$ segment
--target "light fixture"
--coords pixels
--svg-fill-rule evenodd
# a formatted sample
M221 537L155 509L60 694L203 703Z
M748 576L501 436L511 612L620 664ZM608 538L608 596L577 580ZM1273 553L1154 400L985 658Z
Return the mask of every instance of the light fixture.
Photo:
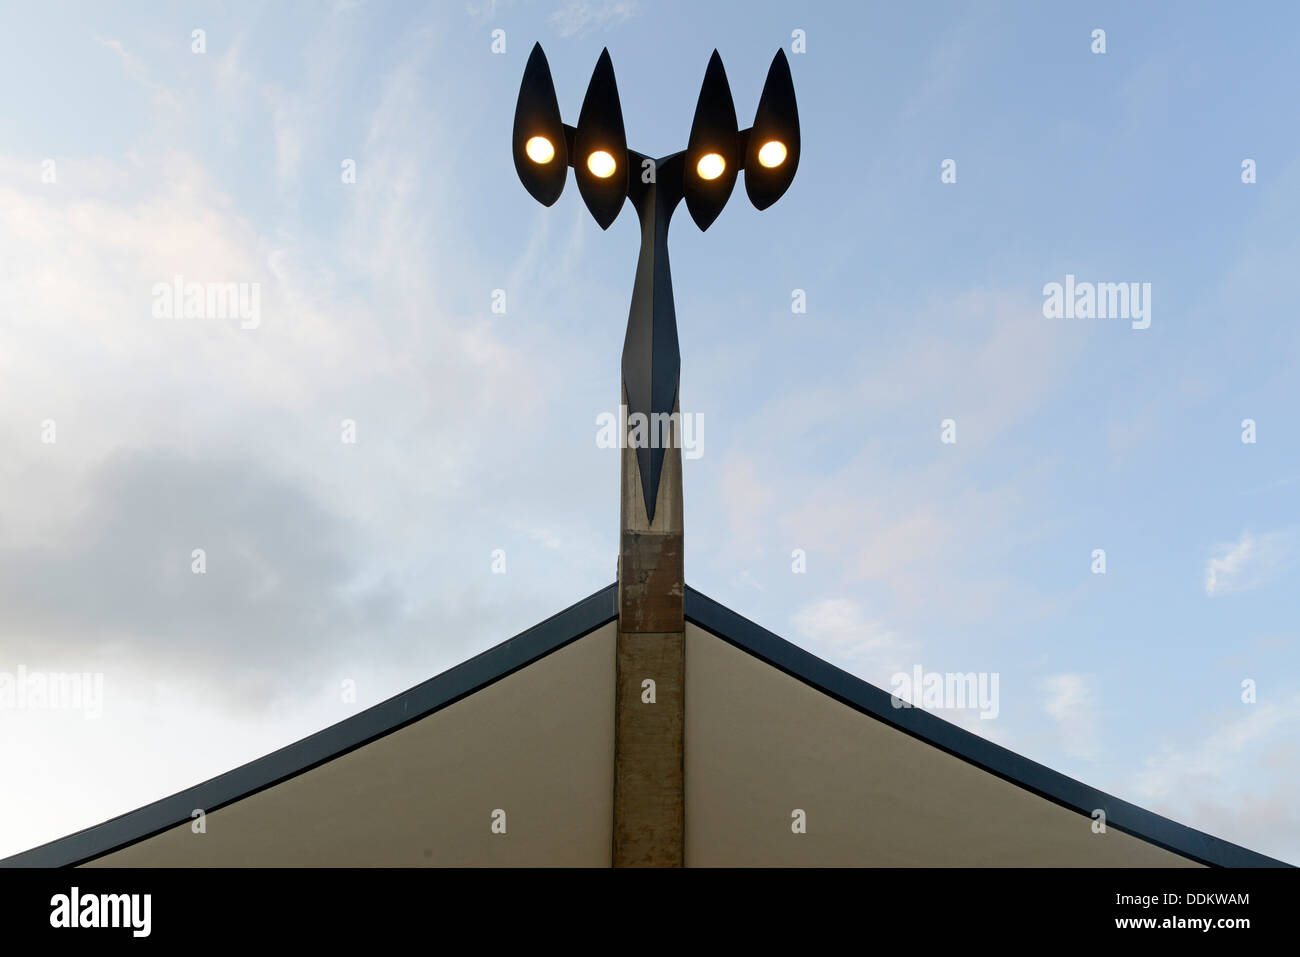
M551 206L557 201L564 187L569 160L567 134L561 116L548 63L540 45L535 44L527 60L516 107L512 138L512 151L516 170L522 183L531 195L544 205Z
M630 171L632 162L627 145L620 102L612 62L607 50L603 50L594 68L573 134L572 152L575 159L575 176L583 201L599 226L607 230L628 200Z
M605 179L613 175L617 167L616 162L611 154L603 150L595 150L589 156L587 162L588 168L593 175Z
M726 168L726 163L723 157L715 152L710 152L701 157L697 165L697 170L702 179L709 180L714 180L720 177Z
M768 168L774 168L780 166L785 160L787 156L787 150L784 144L778 140L769 140L759 149L758 158L761 165Z
M687 209L699 229L706 230L722 211L733 189L741 164L742 156L739 148L737 118L728 80L718 51L714 50L709 60L701 87L689 136L686 153L688 163L683 188Z
M766 209L778 200L789 188L799 164L801 144L796 98L788 61L783 51L778 51L771 64L757 107L754 121L748 135L744 162L746 191L753 205L760 210Z
M548 65L539 45L535 46L525 67L516 114L514 148L516 168L527 190L547 206L558 198L568 168L572 168L581 198L601 230L609 228L624 205L631 204L639 221L641 241L622 356L622 397L630 416L671 416L678 407L681 361L668 256L668 226L675 209L683 202L697 227L705 231L719 216L743 171L749 198L757 209L769 208L789 188L800 160L800 135L793 83L784 51L774 56L750 129L740 129L728 79L719 52L714 50L707 65L685 149L656 157L628 148L616 78L608 49L602 51L593 70L575 127L562 123ZM656 506L665 469L680 483L680 457L674 458L662 443L648 443L624 460L625 508L631 508L627 495L640 498L643 520L656 523Z
M526 141L525 150L530 160L539 164L547 164L554 158L555 150L550 140L543 136L533 136Z

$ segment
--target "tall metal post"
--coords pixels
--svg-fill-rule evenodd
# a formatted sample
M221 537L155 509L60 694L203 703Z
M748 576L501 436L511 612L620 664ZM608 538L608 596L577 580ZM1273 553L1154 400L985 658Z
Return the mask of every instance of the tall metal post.
M626 409L621 469L619 587L613 859L614 866L682 866L684 827L684 587L682 474L679 386L680 360L667 242L670 218L681 197L681 153L648 167L655 181L647 183L637 176L628 193L640 217L642 236L622 361L622 407Z
M766 209L786 192L797 168L800 148L798 118L789 66L782 50L773 57L751 128L740 130L721 57L715 49L706 68L686 150L655 160L628 148L612 62L606 49L597 60L576 127L562 121L549 66L539 44L534 46L524 67L512 136L512 154L521 182L534 198L548 207L558 201L571 168L584 204L603 230L612 225L627 200L638 210L641 241L622 359L620 406L625 412L622 429L612 857L614 866L681 866L684 862L685 811L684 750L684 588L680 358L667 240L672 213L684 201L696 226L705 231L722 211L743 169L747 196L757 209Z

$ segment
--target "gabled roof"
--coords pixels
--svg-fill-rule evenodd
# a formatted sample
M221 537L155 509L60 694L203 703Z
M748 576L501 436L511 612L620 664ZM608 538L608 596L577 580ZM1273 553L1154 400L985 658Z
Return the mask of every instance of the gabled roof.
M215 811L294 778L404 728L482 690L616 620L617 585L610 585L523 633L403 693L277 751L183 791L96 826L0 861L3 866L69 866L91 861L188 822L193 808ZM1105 810L1107 826L1193 861L1211 866L1238 867L1289 865L1180 824L1078 782L952 724L920 708L895 708L891 695L814 656L688 587L685 596L686 621L849 708L1088 819L1096 808Z
M616 619L617 586L612 584L516 636L396 696L285 747L197 785L90 828L1 860L0 866L56 867L77 865L135 843L191 820L192 809L201 808L210 813L342 756L447 707L583 637Z
M1098 790L1026 758L917 707L895 708L890 694L818 658L689 587L685 596L685 618L721 639L845 705L1052 802L1089 818L1095 809L1104 809L1107 826L1202 864L1223 867L1288 867L1285 863L1186 826Z

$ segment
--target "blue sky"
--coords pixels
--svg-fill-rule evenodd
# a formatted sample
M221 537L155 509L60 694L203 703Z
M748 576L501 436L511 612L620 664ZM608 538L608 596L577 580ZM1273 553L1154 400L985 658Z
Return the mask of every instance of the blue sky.
M899 668L1000 674L999 718L944 716L1089 784L1259 851L1300 864L1300 529L1294 280L1300 207L1300 136L1292 117L1300 15L1286 6L958 4L693 4L596 0L484 3L45 5L7 13L0 54L0 359L0 667L103 672L104 715L1 710L0 760L20 786L0 794L0 855L109 818L269 751L443 670L610 583L616 560L618 453L595 446L596 416L614 408L638 230L629 208L602 234L570 182L554 208L538 207L517 181L508 146L519 77L532 43L542 41L570 124L602 46L614 57L630 147L660 156L684 147L708 54L720 49L743 125L751 119L771 55L785 46L799 97L804 153L792 189L760 215L739 190L706 235L679 213L670 241L682 356L681 408L704 416L704 456L685 464L686 577L698 590L882 687ZM261 323L154 318L150 289L178 274L195 281L260 283ZM1093 282L1151 283L1151 321L1045 318L1042 287L1069 275ZM210 571L191 575L191 549L203 547ZM356 444L339 442L340 420L357 422ZM957 443L939 442L945 418L957 421ZM807 574L791 573L792 550L807 552ZM357 702L340 702L340 681L356 681ZM1107 574L1090 572L1095 548L1106 549ZM507 313L490 312L494 289L506 290ZM492 550L506 551L507 573L492 574ZM791 312L792 290L806 291L807 313ZM356 183L340 182L343 160L356 160ZM1242 183L1242 160L1256 161L1257 183ZM1106 30L1106 53L1092 53L1092 30ZM43 421L57 422L57 443L40 441Z

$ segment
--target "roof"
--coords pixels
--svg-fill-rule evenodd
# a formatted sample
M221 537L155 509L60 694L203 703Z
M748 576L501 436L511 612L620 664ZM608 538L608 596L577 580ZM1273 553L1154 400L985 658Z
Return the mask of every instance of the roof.
M138 842L190 820L192 809L202 808L209 813L257 793L353 751L443 709L566 646L616 619L617 585L610 585L516 636L408 690L355 715L267 755L187 789L110 820L0 861L0 867L57 867L78 865Z
M923 709L894 707L890 694L805 651L688 586L685 598L686 618L720 638L819 691L856 710L1052 802L1089 818L1099 808L1105 811L1106 825L1202 864L1223 867L1285 867L1290 865L1176 822L1084 784L955 725Z
M304 773L384 737L474 694L616 620L617 584L606 587L526 631L437 676L341 722L233 770L111 820L0 861L0 866L71 866L91 861L189 821L194 807L214 811ZM1196 862L1221 867L1289 866L1282 862L1196 830L1085 785L918 708L895 708L890 694L818 658L689 587L685 594L685 619L723 641L846 706L1060 806L1089 818L1095 808L1105 810L1107 826Z

